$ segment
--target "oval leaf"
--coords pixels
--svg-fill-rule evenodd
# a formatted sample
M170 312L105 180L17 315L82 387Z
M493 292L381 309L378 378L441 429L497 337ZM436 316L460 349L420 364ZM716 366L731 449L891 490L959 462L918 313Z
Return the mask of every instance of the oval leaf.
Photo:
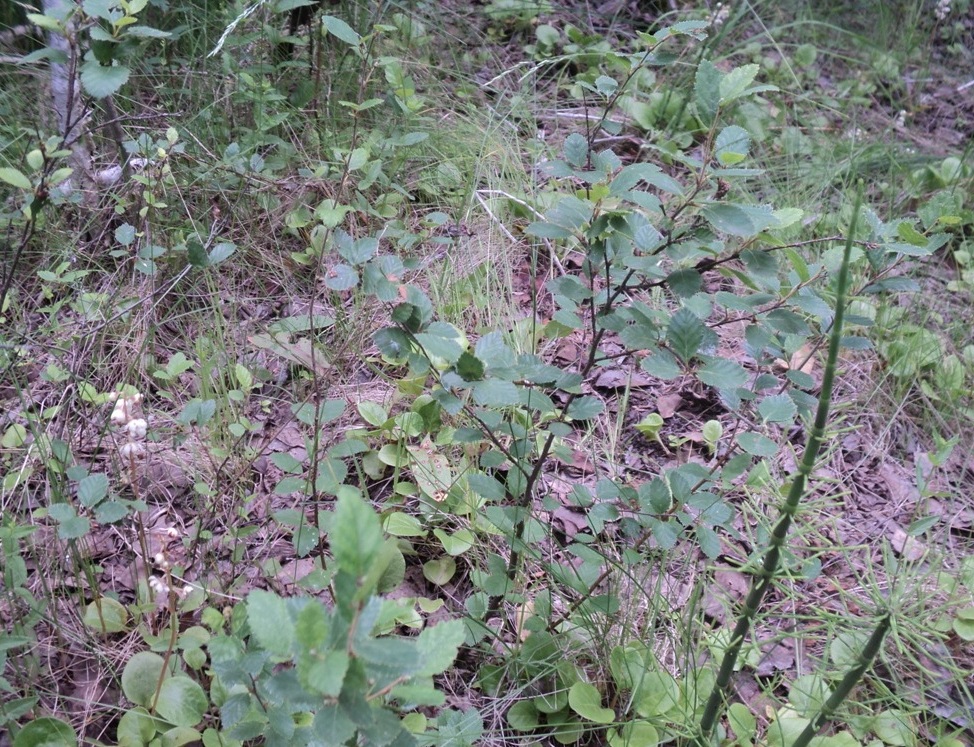
M170 678L164 681L160 690L156 706L156 713L167 721L177 726L186 727L192 727L201 722L204 714L208 707L208 699L200 685L187 677L180 676Z
M128 613L124 606L116 600L108 597L103 597L92 602L87 607L83 619L84 624L95 631L105 634L122 632L126 629L128 621Z
M32 186L30 181L23 173L16 169L7 167L4 167L0 169L0 180L20 189L31 190Z

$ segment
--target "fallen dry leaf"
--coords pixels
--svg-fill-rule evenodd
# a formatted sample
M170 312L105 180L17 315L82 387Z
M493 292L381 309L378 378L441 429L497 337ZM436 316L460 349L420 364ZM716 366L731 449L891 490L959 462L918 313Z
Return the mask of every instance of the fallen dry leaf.
M657 398L656 403L657 412L665 419L672 417L684 404L683 398L677 393L671 393L673 394L663 395Z

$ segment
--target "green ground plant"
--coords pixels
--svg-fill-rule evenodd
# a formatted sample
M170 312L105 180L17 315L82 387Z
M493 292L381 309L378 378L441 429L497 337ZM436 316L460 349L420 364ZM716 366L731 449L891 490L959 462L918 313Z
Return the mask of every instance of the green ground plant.
M783 28L772 45L746 38L758 9L667 20L625 39L555 15L551 4L493 3L481 10L487 32L517 40L528 62L490 79L491 102L465 80L456 83L472 100L447 110L433 52L450 20L363 2L324 11L312 25L307 61L275 58L286 3L208 14L205 31L132 35L140 5L85 4L83 12L113 36L97 64L95 96L139 99L132 68L173 104L189 96L169 78L207 35L217 95L203 98L186 124L169 118L118 143L138 167L110 188L95 213L57 192L69 153L58 136L6 135L0 178L10 189L4 212L13 249L4 272L2 365L19 408L3 431L3 725L20 745L446 744L613 744L916 745L922 739L952 747L964 715L936 681L963 690L963 669L949 652L934 664L923 650L971 639L971 568L937 548L954 439L931 444L913 485L920 496L904 535L866 561L833 530L854 488L829 466L861 414L840 392L854 362L878 353L892 379L934 401L958 401L970 382L970 355L893 299L913 288L918 262L948 252L963 269L969 235L966 155L912 163L900 197L854 139L816 158L816 131L842 96L866 101L900 60L875 55L873 73L809 111L785 92L815 81L828 61L820 37L789 49ZM792 636L806 636L812 654L747 697L736 689ZM525 144L523 106L549 97L573 122ZM62 689L47 650L61 651L74 682L82 660L112 692ZM834 583L841 606L809 607L798 600L831 582L838 566L858 579L856 591ZM684 418L646 390L677 393L697 410ZM738 598L714 597L730 573L754 581ZM870 178L864 205L852 197L858 176ZM461 261L482 240L490 261ZM161 53L141 62L132 45ZM910 92L883 89L899 105Z

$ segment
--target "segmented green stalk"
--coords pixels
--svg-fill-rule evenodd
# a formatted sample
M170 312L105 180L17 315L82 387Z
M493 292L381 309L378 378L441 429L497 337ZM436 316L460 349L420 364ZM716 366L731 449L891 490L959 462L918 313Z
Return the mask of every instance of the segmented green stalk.
M849 278L849 267L854 235L862 200L861 187L857 196L841 265L837 280L835 313L829 343L828 354L815 419L809 435L805 452L786 499L780 509L781 515L773 531L760 569L754 579L720 665L714 688L706 702L696 742L702 747L709 747L711 736L718 717L723 710L732 675L744 641L778 569L782 547L785 543L792 519L797 512L809 477L813 471L825 434L841 338Z
M838 707L848 696L877 656L883 641L890 628L891 614L887 611L880 620L864 647L855 664L846 674L818 713L795 740L791 747L805 747L817 733L832 717Z

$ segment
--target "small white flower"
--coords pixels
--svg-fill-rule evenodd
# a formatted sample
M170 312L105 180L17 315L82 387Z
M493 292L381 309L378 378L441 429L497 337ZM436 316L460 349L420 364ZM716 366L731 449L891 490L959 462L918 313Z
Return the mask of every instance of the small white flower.
M131 458L137 458L142 456L145 452L145 448L143 444L131 442L123 443L119 448L119 454L122 459L127 460Z
M894 123L897 128L902 128L905 126L905 122L907 114L906 110L900 110L898 113Z
M113 396L115 403L111 417L111 422L116 425L121 425L123 426L136 416L135 409L142 401L143 397L141 393L137 393L127 396L119 396L116 392Z
M939 0L935 8L934 13L938 21L944 21L949 15L951 11L951 0Z
M711 25L715 27L719 27L726 21L730 14L731 9L729 5L718 2L715 7L715 10L711 19Z
M140 440L146 437L147 429L147 423L145 419L140 418L136 418L129 421L126 426L129 436L133 440Z

